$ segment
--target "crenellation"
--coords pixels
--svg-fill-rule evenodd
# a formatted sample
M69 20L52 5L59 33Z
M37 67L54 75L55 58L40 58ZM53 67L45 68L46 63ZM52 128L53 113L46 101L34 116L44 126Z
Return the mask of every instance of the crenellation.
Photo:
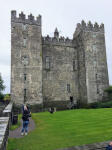
M56 45L54 44L60 45L64 45L73 46L73 40L68 38L69 37L66 38L62 36L61 36L58 38L54 37L50 37L48 34L47 36L42 38L43 44L51 44Z
M28 18L26 18L26 16L22 11L19 15L19 17L17 17L16 12L14 9L12 12L11 10L11 21L17 23L19 23L28 24L41 26L41 15L39 15L35 20L35 18L32 14L28 15Z
M65 42L65 38L62 36L60 36L59 41L61 42Z
M100 29L99 26L97 22L95 22L94 26L93 31L97 32L101 30Z
M81 26L84 30L87 26L86 25L86 23L83 19L81 22Z
M34 21L34 17L31 13L29 16L28 14L28 20L30 21Z
M95 24L92 24L90 20L87 25L82 19L81 25L79 22L77 25L75 32L73 36L74 38L77 37L77 34L78 36L81 31L90 32L97 32L102 34L103 33L104 35L104 24L99 25L96 21Z
M100 31L104 32L104 25L103 22L100 26Z
M93 30L93 25L90 20L87 25L87 27L89 30Z
M24 20L25 20L26 17L24 13L22 11L19 15L19 19Z

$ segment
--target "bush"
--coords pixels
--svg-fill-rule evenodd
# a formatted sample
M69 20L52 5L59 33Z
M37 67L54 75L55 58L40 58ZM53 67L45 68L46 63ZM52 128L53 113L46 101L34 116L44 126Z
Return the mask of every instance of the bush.
M104 90L107 94L108 96L108 100L112 100L112 86L109 86L108 88Z
M0 94L0 101L3 102L4 98L4 96L1 92Z
M89 104L88 104L86 108L112 108L112 101L107 101L105 102L96 102Z
M10 94L6 94L4 97L4 101L10 101L11 97L10 98Z

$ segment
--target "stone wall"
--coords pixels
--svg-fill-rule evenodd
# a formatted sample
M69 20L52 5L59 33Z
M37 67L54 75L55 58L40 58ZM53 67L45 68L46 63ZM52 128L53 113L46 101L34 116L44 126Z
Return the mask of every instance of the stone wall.
M77 51L78 50L74 49L74 44L72 40L68 38L65 39L64 37L55 37L55 36L51 38L52 37L46 36L48 37L43 37L42 45L43 67L43 95L44 107L52 106L60 108L59 107L60 104L62 105L60 107L64 107L67 108L67 106L70 101L70 96L72 96L74 100L75 104L78 99L78 91L77 74L77 67L76 65L74 69L73 66L73 62L75 61L76 63L77 59ZM46 64L49 63L48 69L47 67ZM46 59L49 59L48 62L47 61ZM61 102L62 100L62 104Z
M6 150L6 148L9 132L9 127L11 123L12 112L12 108L13 104L11 103L7 105L5 109L4 109L2 113L2 117L0 117L0 150Z
M78 39L76 38L80 37L80 39L78 43L82 43L82 49L84 50L83 54L85 66L85 73L84 73L86 77L85 80L85 85L87 89L87 103L90 103L100 101L104 95L104 89L106 89L109 85L108 77L108 73L106 57L105 37L104 29L104 25L102 23L100 26L96 23L93 25L90 21L86 26L86 24L83 20L82 23L77 25L77 28L73 38ZM80 68L79 69L80 71ZM81 72L82 74L82 71Z
M75 36L73 41L76 43L77 55L77 69L78 77L77 79L78 85L79 101L78 100L79 105L87 104L87 93L86 78L86 68L85 64L86 66L85 61L85 52L82 36L81 37L82 33L81 31L76 37Z
M42 54L41 26L41 16L39 15L36 20L30 13L27 20L23 13L19 14L19 17L16 17L16 11L12 11L11 14L11 97L12 101L16 103L18 105L25 103L32 104L41 104L42 102Z

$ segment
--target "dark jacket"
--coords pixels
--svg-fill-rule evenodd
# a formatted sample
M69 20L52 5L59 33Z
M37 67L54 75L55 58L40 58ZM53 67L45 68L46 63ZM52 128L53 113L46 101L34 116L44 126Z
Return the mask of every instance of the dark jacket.
M22 117L23 121L29 121L29 118L30 114L29 110L24 110L23 113Z
M109 144L106 148L106 150L112 150L112 146L110 145Z

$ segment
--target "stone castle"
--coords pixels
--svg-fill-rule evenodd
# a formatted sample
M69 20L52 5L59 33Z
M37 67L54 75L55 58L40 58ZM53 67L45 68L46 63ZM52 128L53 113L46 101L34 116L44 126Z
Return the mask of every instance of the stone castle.
M83 21L77 24L76 30L73 35L73 39L65 38L59 35L58 29L56 28L54 33L54 37L49 37L49 35L45 37L42 36L42 29L41 18L40 14L35 20L34 15L30 14L27 19L25 15L22 11L17 18L16 11L11 11L11 96L16 105L20 105L26 103L30 105L35 106L39 109L43 108L54 107L61 109L67 108L70 102L71 101L79 105L96 102L102 100L104 96L104 89L109 86L107 64L106 55L105 38L104 25L102 24L99 26L96 22L94 25L90 22L87 24Z

